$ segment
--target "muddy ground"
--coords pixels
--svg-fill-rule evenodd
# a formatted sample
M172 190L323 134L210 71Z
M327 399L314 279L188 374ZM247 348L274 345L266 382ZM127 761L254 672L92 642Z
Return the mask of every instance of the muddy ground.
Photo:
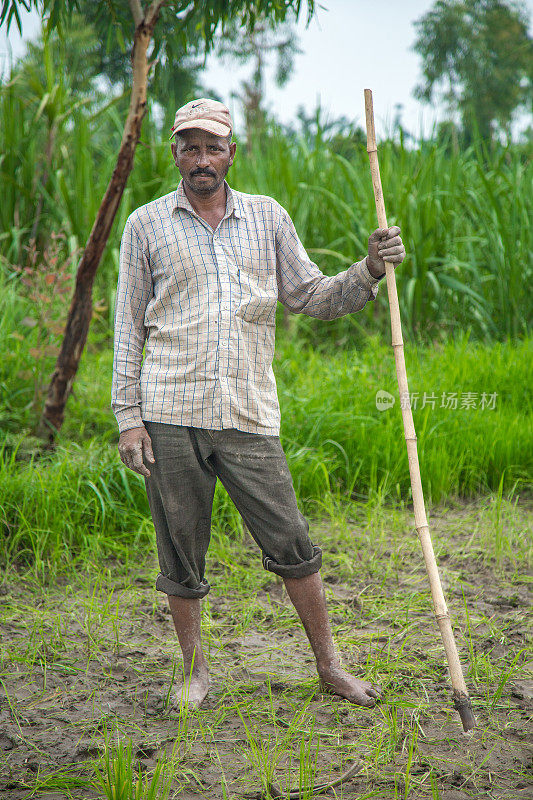
M91 783L107 743L131 740L133 770L147 777L165 754L177 765L170 796L185 799L253 796L273 776L281 787L298 786L303 763L303 784L333 779L356 760L361 772L329 795L347 799L374 797L514 800L533 797L530 742L533 681L526 665L530 597L525 566L503 547L499 558L487 556L487 539L471 535L480 518L477 506L436 510L430 519L445 588L478 723L474 735L464 735L453 707L443 652L428 600L425 573L408 517L380 515L381 529L396 528L391 541L381 535L371 542L378 521L360 519L314 526L314 536L328 553L323 571L334 633L346 667L383 683L385 699L378 709L366 710L320 693L307 644L279 579L260 570L253 543L214 542L209 569L213 589L204 605L206 647L212 670L212 692L201 710L184 716L173 704L173 688L179 684L181 666L165 598L153 589L155 566L153 557L127 574L111 563L48 587L10 571L1 585L2 679L0 705L0 792L3 800L105 797ZM511 546L531 534L531 508L520 506L500 530L512 525Z

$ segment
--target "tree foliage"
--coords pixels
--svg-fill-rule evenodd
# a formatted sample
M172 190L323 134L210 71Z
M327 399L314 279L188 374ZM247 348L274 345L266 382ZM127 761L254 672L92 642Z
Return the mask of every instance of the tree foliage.
M277 78L281 86L292 65L292 56L296 50L293 32L286 26L287 35L276 39L275 30L290 16L294 20L301 14L302 0L193 0L165 0L158 13L158 22L152 33L149 56L151 64L149 79L151 99L161 106L166 128L173 120L175 109L195 95L199 89L198 73L204 56L213 48L219 49L239 34L250 42L261 41L267 33L272 40L268 45L278 50ZM56 30L61 38L71 37L82 18L96 34L96 49L90 53L90 63L97 73L105 75L113 85L127 89L132 83L132 65L129 56L133 46L135 27L132 23L132 8L137 5L143 12L156 4L137 0L106 0L100 3L89 0L1 0L0 25L15 25L22 31L21 10L38 9L45 19L48 32ZM314 0L307 0L308 19L313 12Z
M161 6L158 23L152 37L153 44L152 57L171 60L179 45L189 45L193 31L201 36L208 50L216 43L216 33L219 25L230 25L237 21L245 28L252 32L258 20L270 19L275 24L283 22L289 13L299 17L303 5L302 0L192 0L166 0ZM36 9L46 17L49 29L58 29L76 13L81 13L93 24L110 51L114 46L124 53L133 45L132 8L137 5L141 12L148 10L154 3L131 0L105 0L98 2L91 0L1 0L0 25L6 24L7 30L14 21L22 33L21 8L25 11ZM314 0L307 0L308 20L314 12Z
M465 129L470 130L476 125L483 138L490 138L495 126L508 133L514 111L531 103L533 88L533 42L528 33L528 14L520 4L501 0L437 0L429 12L416 22L417 38L413 48L422 57L424 81L415 91L416 96L428 103L439 96L445 100L451 112L459 112Z

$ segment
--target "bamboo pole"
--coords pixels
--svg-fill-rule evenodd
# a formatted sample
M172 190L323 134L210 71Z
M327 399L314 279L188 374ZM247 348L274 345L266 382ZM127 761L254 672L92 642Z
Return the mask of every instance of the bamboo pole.
M430 586L435 616L445 649L452 684L455 707L459 714L465 731L473 730L476 723L460 663L434 553L426 515L417 449L417 440L410 403L397 290L393 263L385 262L387 286L391 319L392 343L395 358L401 408L408 458L414 509L415 525L421 544ZM372 96L371 90L364 89L367 136L367 145L379 227L388 228L380 176L375 133Z

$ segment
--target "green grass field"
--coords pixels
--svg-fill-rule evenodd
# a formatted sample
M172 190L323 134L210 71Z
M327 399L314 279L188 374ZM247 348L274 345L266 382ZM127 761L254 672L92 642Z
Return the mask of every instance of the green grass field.
M4 344L4 417L6 429L0 466L0 479L3 488L0 508L6 535L1 555L4 563L31 563L43 576L58 565L94 554L111 555L127 546L133 553L146 545L149 516L143 479L123 466L116 451L117 434L115 421L109 406L112 359L111 347L92 344L84 357L55 454L31 455L36 441L28 436L35 390L26 343L7 339ZM358 501L388 502L404 508L410 503L410 485L399 403L381 412L376 407L376 392L384 390L395 396L395 374L391 348L370 339L364 349L323 353L280 343L275 366L282 413L282 436L299 501L304 511L313 516L335 518ZM426 500L435 504L450 498L468 499L500 491L506 496L517 496L531 484L533 443L533 430L528 368L531 358L530 340L482 347L465 339L454 344L406 349L411 393L419 395L414 416ZM240 530L240 518L222 490L216 493L214 524L218 530ZM29 376L24 382L18 375L27 368Z
M1 627L0 789L6 800L23 798L120 800L266 797L271 783L288 799L291 788L307 799L312 785L332 781L354 763L358 773L334 792L346 800L417 798L514 800L528 795L527 735L532 683L528 667L531 545L531 401L528 389L529 340L484 346L468 341L406 349L411 391L420 394L415 419L435 549L479 728L466 738L453 708L443 649L434 620L410 503L406 453L398 404L379 412L375 404L377 391L395 392L391 349L370 337L362 349L315 350L298 347L281 336L275 366L283 418L282 434L300 504L310 518L313 539L325 549L323 575L336 642L346 667L383 685L385 700L372 712L320 694L307 643L279 579L261 569L260 557L223 490L216 493L208 571L213 590L204 603L204 639L212 671L212 692L200 711L181 715L171 701L181 678L181 661L165 598L155 592L155 541L142 479L122 466L116 450L117 432L110 408L111 350L94 337L85 353L56 454L39 453L30 434L35 383L25 342L12 338L3 341L4 431L0 465L2 537ZM457 408L441 406L441 395L457 394ZM476 408L461 407L464 394L475 395ZM481 395L496 395L493 407L482 407Z

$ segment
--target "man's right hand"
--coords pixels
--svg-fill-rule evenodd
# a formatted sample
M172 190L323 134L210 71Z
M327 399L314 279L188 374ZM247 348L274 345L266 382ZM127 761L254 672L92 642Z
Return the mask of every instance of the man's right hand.
M155 464L155 459L153 453L151 440L145 427L141 426L127 430L121 433L119 439L118 448L121 460L128 468L146 477L151 476L150 472L143 463L143 450L147 460Z

